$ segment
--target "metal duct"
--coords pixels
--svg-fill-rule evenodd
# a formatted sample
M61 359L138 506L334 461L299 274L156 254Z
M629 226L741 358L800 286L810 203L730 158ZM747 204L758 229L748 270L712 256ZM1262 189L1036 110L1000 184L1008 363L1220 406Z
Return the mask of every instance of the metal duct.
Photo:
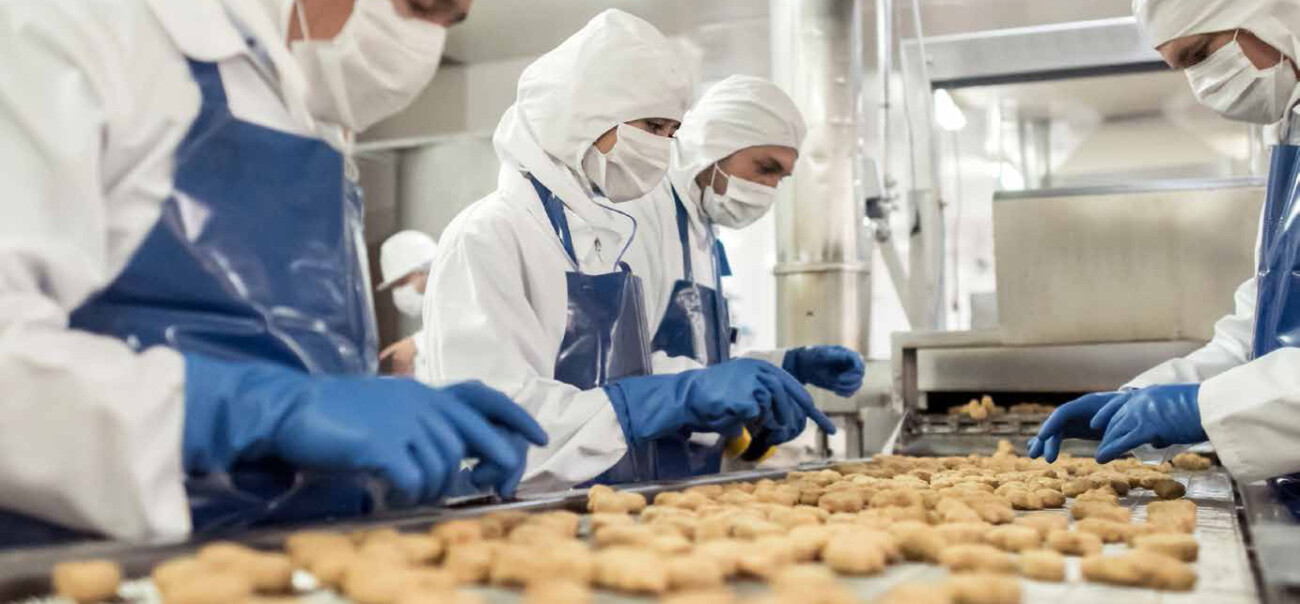
M862 71L862 7L854 0L771 0L773 79L787 90L801 109L808 124L808 133L790 185L784 186L776 208L777 238L777 332L779 345L838 344L866 353L869 340L870 268L870 239L863 228L864 208L856 188L855 168L859 163L857 106ZM850 412L857 409L853 402L821 392L819 404L830 411Z

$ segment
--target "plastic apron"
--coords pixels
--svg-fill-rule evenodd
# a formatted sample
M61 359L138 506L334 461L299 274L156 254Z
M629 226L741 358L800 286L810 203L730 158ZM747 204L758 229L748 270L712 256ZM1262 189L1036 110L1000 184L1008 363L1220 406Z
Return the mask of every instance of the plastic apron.
M377 365L376 338L362 237L363 211L360 190L344 179L344 156L323 141L282 132L239 120L231 113L217 63L190 62L191 71L202 92L201 111L175 154L174 193L162 206L161 216L117 279L71 314L71 328L118 337L140 350L156 345L228 359L268 361L318 374L373 374ZM274 462L240 465L229 473L189 478L186 485L196 534L261 524L367 513L372 507L369 475L310 475ZM85 535L55 535L31 518L0 514L0 545L57 541Z
M722 294L721 277L729 271L724 270L720 243L713 238L711 228L707 230L712 242L714 270L714 287L703 286L695 280L693 272L689 217L685 206L674 186L673 191L676 221L683 262L683 278L675 281L666 310L652 341L652 350L673 356L690 357L706 367L730 360L731 330L726 302ZM663 443L659 456L661 463L678 469L674 479L720 472L725 442L720 441L710 446L686 441L683 448L675 442Z
M1259 263L1256 281L1258 291L1252 356L1256 359L1280 348L1300 346L1300 180L1300 146L1278 145L1273 152L1262 224ZM1300 520L1300 474L1273 479L1271 483L1279 499Z
M566 273L567 300L567 323L555 364L554 379L584 390L600 387L619 378L650 375L651 370L650 354L641 281L621 259L618 263L619 270L601 275L589 275L580 271L562 201L531 174L526 174L538 196L550 223L575 269ZM592 482L608 484L656 480L659 466L653 443L645 446L630 446L624 457L614 466Z

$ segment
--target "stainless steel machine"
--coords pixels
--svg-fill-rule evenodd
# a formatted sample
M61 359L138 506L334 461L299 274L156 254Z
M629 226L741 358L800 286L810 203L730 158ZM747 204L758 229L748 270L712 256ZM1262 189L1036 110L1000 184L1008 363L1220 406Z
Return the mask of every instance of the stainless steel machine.
M1009 192L995 195L994 220L999 324L997 329L961 332L895 334L892 362L894 385L893 413L902 420L893 449L911 453L957 453L990 447L1000 437L1021 443L1036 432L1045 414L1002 414L982 420L947 413L948 409L989 394L1002 407L1025 402L1059 404L1087 392L1111 390L1165 360L1187 354L1210 338L1214 320L1232 311L1232 292L1252 274L1254 240L1263 192L1257 179L1143 184L1139 186ZM867 443L868 450L885 443Z

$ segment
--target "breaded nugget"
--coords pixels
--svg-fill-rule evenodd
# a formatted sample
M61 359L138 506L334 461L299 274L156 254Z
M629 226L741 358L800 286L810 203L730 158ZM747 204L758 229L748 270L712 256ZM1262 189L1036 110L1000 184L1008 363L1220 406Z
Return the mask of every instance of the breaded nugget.
M1047 547L1066 555L1081 556L1087 556L1100 553L1103 545L1101 539L1096 534L1062 531L1058 530L1050 533L1045 541Z
M56 595L81 603L95 602L112 599L116 595L123 576L122 569L118 563L108 560L88 560L82 561L61 562L53 566L51 576L52 586Z
M961 544L948 546L940 554L939 558L940 564L946 567L953 572L975 572L1014 573L1018 569L1014 558L1006 553L990 545L978 544Z
M1024 577L1040 581L1055 582L1062 582L1065 577L1065 560L1061 553L1053 550L1035 549L1037 550L1021 551L1018 561L1020 573Z

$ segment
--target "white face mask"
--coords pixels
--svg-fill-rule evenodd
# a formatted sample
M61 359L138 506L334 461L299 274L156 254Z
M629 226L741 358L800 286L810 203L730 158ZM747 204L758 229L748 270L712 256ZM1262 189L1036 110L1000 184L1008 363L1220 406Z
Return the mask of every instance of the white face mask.
M703 208L706 214L715 223L728 228L739 229L748 226L766 214L775 201L778 189L726 174L715 163L709 184L703 191ZM726 194L715 194L714 180L719 173L727 180Z
M422 316L423 306L423 294L417 291L413 285L403 285L392 289L394 303L399 312L407 316L418 318Z
M1271 124L1282 120L1289 108L1288 103L1296 87L1297 79L1288 61L1283 58L1276 66L1262 70L1254 66L1234 38L1232 42L1219 49L1197 64L1185 70L1194 93L1200 103L1214 110L1227 119L1258 124Z
M593 144L588 150L581 164L587 177L610 201L617 203L634 200L645 195L663 180L668 170L671 148L671 138L651 134L637 127L620 124L617 128L617 141L608 154L601 153Z
M446 28L420 19L404 17L397 12L392 0L357 0L350 17L338 35L331 40L306 40L293 43L292 50L308 81L308 108L317 119L343 126L355 132L363 130L406 107L433 79L440 61L447 34ZM307 37L302 0L297 0L300 23Z

